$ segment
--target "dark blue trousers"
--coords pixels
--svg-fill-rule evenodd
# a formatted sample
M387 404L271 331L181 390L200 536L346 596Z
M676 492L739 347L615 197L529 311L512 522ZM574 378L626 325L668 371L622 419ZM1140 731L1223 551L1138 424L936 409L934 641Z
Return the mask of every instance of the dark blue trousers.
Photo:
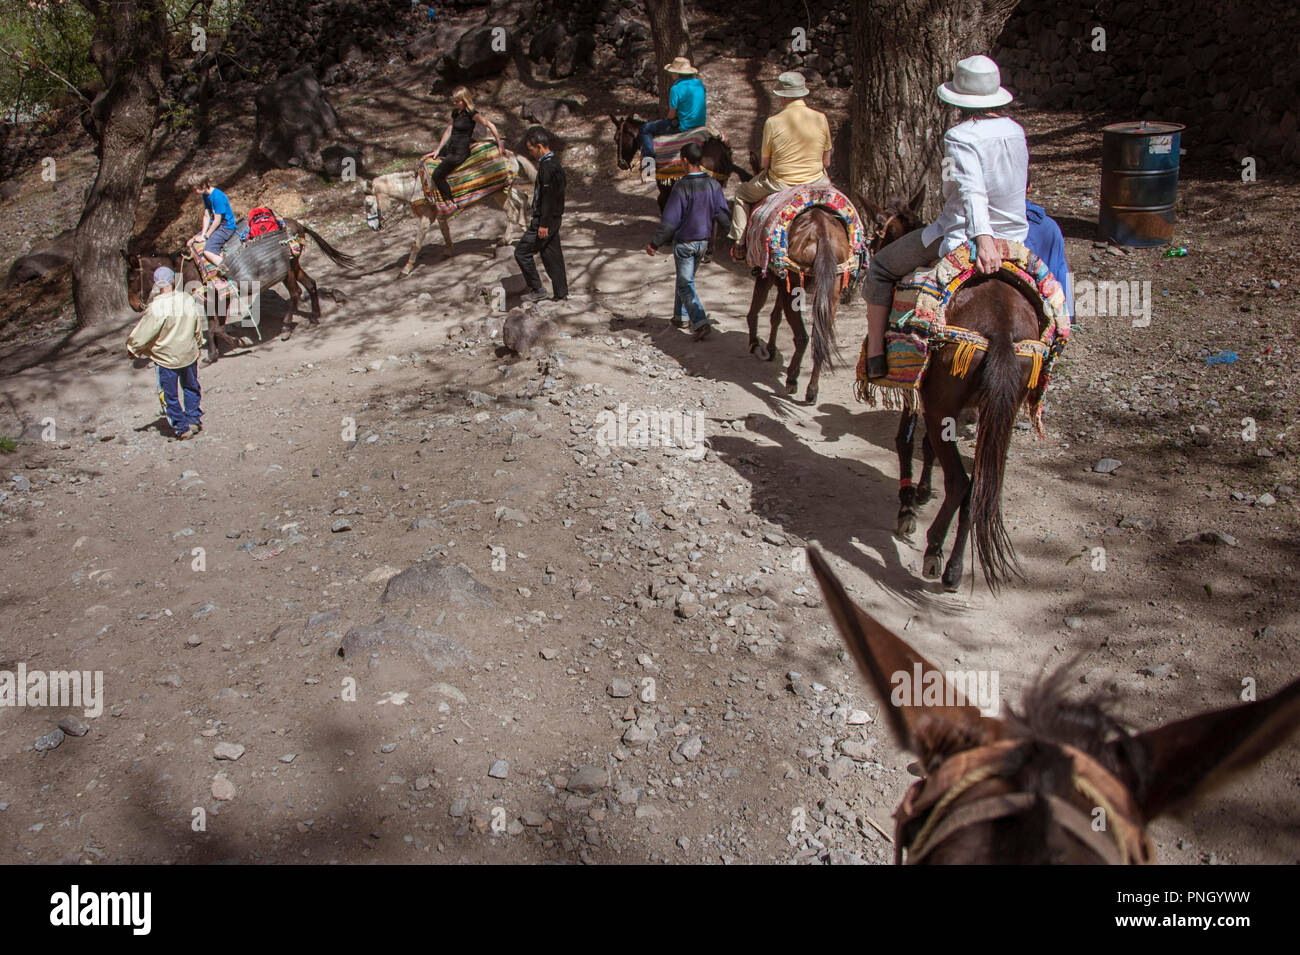
M179 434L189 430L192 426L201 422L202 413L200 405L201 391L197 373L197 361L181 369L169 369L157 364L156 369L160 401L166 416L174 431Z

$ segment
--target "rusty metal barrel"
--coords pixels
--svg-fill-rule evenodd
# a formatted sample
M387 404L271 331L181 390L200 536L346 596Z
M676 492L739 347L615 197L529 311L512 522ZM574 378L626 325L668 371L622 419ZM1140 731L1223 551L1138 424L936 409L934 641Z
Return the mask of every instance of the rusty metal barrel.
M1186 126L1176 123L1143 121L1113 124L1103 128L1101 189L1098 238L1122 245L1148 247L1168 244L1173 238L1180 158L1180 135Z

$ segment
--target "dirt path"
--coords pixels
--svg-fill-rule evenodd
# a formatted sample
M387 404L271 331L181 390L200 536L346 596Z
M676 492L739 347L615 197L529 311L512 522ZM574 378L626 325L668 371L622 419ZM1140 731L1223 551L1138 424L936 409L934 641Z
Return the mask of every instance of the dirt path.
M848 368L824 379L816 408L779 397L779 364L759 363L745 352L746 272L719 262L702 274L701 295L722 333L701 345L669 326L671 262L639 253L654 223L648 189L616 174L600 117L617 106L607 92L556 87L590 96L586 116L561 124L572 188L564 241L574 298L550 309L564 333L551 352L511 363L495 355L497 316L474 294L493 265L496 220L475 212L456 220L457 256L427 249L414 276L396 281L412 224L374 235L362 228L356 187L292 184L329 239L372 264L364 275L341 275L309 251L304 263L346 301L325 300L325 322L276 341L278 307L267 305L266 339L203 369L205 433L181 445L159 434L149 375L122 358L125 325L26 371L12 354L3 392L28 441L3 459L0 600L9 611L0 668L103 670L105 713L46 753L32 747L69 710L0 709L0 840L10 861L890 861L891 813L912 777L840 647L799 553L811 541L827 552L860 601L939 664L999 671L1005 704L1042 671L1079 654L1085 689L1116 684L1139 727L1235 702L1246 677L1267 694L1297 673L1294 421L1293 284L1270 289L1259 261L1263 198L1293 214L1296 188L1267 186L1229 216L1222 186L1194 172L1185 181L1184 260L1094 251L1084 232L1096 186L1091 119L1028 115L1046 206L1064 223L1077 276L1151 278L1161 295L1151 330L1085 319L1049 392L1049 441L1016 433L1004 506L1027 579L994 599L982 582L949 596L919 577L920 547L894 538L897 416L853 402ZM1300 757L1292 746L1188 815L1153 828L1163 861L1295 862ZM623 408L701 419L709 450L699 461L671 447L602 446L600 429ZM708 63L726 129L756 129L768 71L721 59ZM362 87L343 117L361 126L387 107ZM839 320L848 362L863 322L856 304ZM403 155L419 123L415 117L376 144ZM1182 542L1210 528L1232 535L1237 546ZM1200 351L1237 349L1237 365L1208 367ZM487 102L519 102L523 88L509 80ZM1259 422L1254 443L1235 438L1245 415ZM1088 470L1102 456L1124 462L1109 476ZM55 420L55 441L41 442L42 418Z

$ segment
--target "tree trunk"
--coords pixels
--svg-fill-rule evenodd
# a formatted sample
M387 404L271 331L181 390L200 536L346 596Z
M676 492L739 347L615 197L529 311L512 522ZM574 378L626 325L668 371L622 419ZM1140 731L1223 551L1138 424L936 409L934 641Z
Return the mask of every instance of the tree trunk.
M198 146L206 146L209 142L211 133L210 124L210 71L216 53L215 49L207 49L195 60L198 73L197 142ZM210 20L211 0L207 0L201 4L200 25L206 34Z
M864 0L852 4L851 55L854 68L850 105L851 142L850 183L855 196L881 202L891 196L910 197L924 181L928 184L925 214L930 219L942 204L940 181L944 134L957 112L937 98L936 87L950 79L957 60L990 51L1018 0L972 0L966 3L935 4L929 0Z
M128 248L147 165L152 134L157 117L162 87L162 69L168 42L165 13L161 0L81 0L83 6L96 18L90 56L106 82L100 122L97 126L100 166L77 227L73 265L73 291L78 323L82 327L116 318L127 309L125 265L119 251Z
M683 0L645 0L653 40L655 61L654 66L661 111L664 116L668 111L671 83L663 67L679 56L693 57Z

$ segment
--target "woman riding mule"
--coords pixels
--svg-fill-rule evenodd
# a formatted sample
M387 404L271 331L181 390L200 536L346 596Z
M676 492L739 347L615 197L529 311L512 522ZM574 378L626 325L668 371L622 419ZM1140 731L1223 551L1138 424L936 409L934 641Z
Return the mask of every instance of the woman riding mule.
M451 121L445 128L435 151L441 161L430 175L441 201L438 213L443 216L453 211L451 190L446 177L468 158L473 140L475 125L480 123L489 131L496 143L499 152L504 153L499 133L494 124L475 109L470 92L462 85L453 91Z
M896 281L974 239L978 275L993 275L1002 263L993 241L996 237L1024 243L1028 230L1025 202L1029 150L1023 128L1016 122L991 111L1012 101L1012 94L1001 86L998 64L986 56L974 56L958 62L953 80L941 85L936 92L941 100L962 109L964 120L945 134L944 208L938 219L921 229L908 233L872 258L862 293L868 304L868 379L883 378L888 373L883 341Z

